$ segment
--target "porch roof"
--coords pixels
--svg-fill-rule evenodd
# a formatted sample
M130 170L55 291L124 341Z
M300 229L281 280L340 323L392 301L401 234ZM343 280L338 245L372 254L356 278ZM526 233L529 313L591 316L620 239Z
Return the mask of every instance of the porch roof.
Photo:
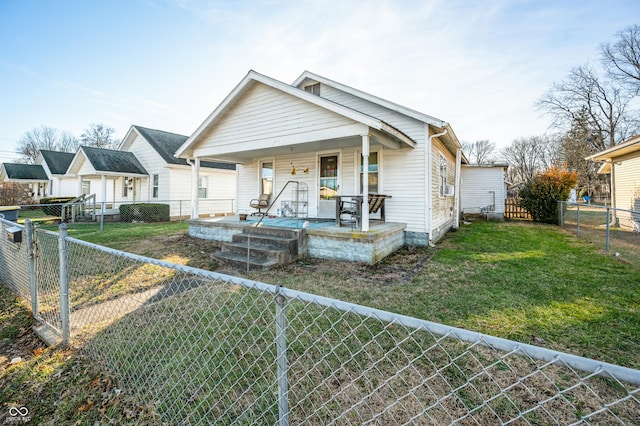
M397 128L379 119L284 83L251 70L245 77L175 153L176 157L189 158L200 157L204 159L242 163L248 159L268 155L276 155L294 152L310 152L329 149L361 146L361 135L368 134L372 145L380 144L395 150L403 146L416 147L416 142ZM292 134L283 135L274 139L263 139L241 144L210 147L206 150L198 147L204 136L220 122L225 114L232 110L241 97L258 82L269 87L339 115L350 120L353 124L336 127L330 127Z

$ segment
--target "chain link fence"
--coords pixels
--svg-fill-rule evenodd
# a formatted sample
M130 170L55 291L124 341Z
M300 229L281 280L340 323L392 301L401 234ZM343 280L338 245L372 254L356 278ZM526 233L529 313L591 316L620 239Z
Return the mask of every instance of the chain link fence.
M116 222L141 223L179 221L188 220L191 216L192 205L190 200L165 200L139 201L95 202L92 198L90 202L81 201L65 203L33 204L20 206L25 215L29 215L28 211L43 211L47 220L70 223L93 222ZM220 216L233 215L236 207L234 199L198 199L198 215L202 218Z
M122 391L136 396L140 403L157 411L166 424L392 424L640 424L640 371L628 368L323 297L217 273L190 268L102 247L65 236L65 224L59 234L36 231L37 268L50 267L50 273L37 273L38 281L39 298L47 289L60 297L59 314L51 325L64 339L81 348L99 365L118 377ZM2 264L2 280L10 268L25 268L18 262Z
M621 209L593 204L560 202L560 225L580 238L589 241L603 250L634 264L640 265L640 211Z

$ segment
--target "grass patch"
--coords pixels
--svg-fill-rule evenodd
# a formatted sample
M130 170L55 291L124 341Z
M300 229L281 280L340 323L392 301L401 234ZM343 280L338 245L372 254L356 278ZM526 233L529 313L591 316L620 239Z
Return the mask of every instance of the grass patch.
M142 240L154 237L180 232L185 233L188 229L188 224L184 222L147 223L143 224L135 223L126 223L117 222L113 223L104 223L102 231L100 229L100 225L95 223L81 224L67 224L69 236L93 243L110 247L116 249L124 249ZM58 232L59 225L53 226L44 226L42 228Z
M94 367L91 361L71 348L58 347L46 348L31 329L35 322L24 304L4 287L0 286L0 416L4 420L10 407L27 407L30 424L54 425L59 424L106 424L110 420L118 424L158 424L159 420L151 407L141 405L128 394L117 387L114 378Z
M528 343L544 342L547 347L634 368L640 368L640 308L636 302L640 297L640 269L603 254L588 243L578 240L557 227L539 224L477 222L449 235L439 246L435 255L410 282L399 285L389 285L383 282L363 282L349 273L347 264L345 273L334 263L316 260L311 267L292 267L284 270L250 274L251 278L268 282L281 282L284 286L416 317ZM323 263L329 264L332 275L324 275L320 281L314 272L324 269Z

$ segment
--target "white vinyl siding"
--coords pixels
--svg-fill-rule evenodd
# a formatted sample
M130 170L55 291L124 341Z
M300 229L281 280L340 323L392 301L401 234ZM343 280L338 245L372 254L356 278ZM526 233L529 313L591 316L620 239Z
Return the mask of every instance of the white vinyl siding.
M203 140L197 150L201 152L206 152L208 147L214 146L218 149L227 146L232 152L244 149L253 149L262 145L266 147L276 146L281 142L286 145L283 140L290 136L295 138L299 134L301 138L315 131L321 131L353 125L354 121L295 97L266 86L257 82L233 107L232 111L221 118L215 127L214 131L203 136Z
M494 193L495 195L495 213L504 213L504 203L506 196L504 177L504 169L500 167L483 167L465 166L463 165L461 169L462 181L460 192L462 211L466 213L480 213L482 208L490 206L494 201Z

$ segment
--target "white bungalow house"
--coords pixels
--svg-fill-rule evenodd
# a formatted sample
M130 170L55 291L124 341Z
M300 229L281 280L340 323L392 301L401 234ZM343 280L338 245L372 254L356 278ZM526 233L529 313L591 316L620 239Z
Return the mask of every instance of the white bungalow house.
M367 238L376 233L371 221L377 216L369 217L367 194L375 193L390 196L385 203L386 222L399 224L401 228L400 244L427 245L440 239L447 230L458 225L460 168L465 159L459 142L449 123L306 71L290 85L251 70L176 152L176 156L191 160L196 174L203 161L218 161L238 164L237 206L240 212L250 207L250 202L266 192L270 192L271 213L284 206L291 196L288 188L277 198L290 180L305 185L308 190L305 217L336 219L336 198L362 194L364 199L358 237ZM317 257L333 257L330 249ZM374 255L369 261L376 262L380 256ZM368 177L362 178L365 169Z
M46 196L47 190L49 183L49 177L42 166L43 165L14 163L2 163L0 170L0 182L8 182L21 184L26 186L28 195L34 202L38 202L41 198Z
M508 164L504 163L492 163L490 164L464 164L461 169L461 206L463 214L479 215L486 216L486 218L500 220L504 219L505 207L505 201L507 197L507 185L505 180Z
M114 209L122 203L155 202L171 205L171 218L188 217L191 210L191 168L186 160L177 158L172 154L186 141L187 136L133 125L129 130L116 150L82 147L78 151L69 166L65 178L76 178L76 194L87 193L96 194L96 201L100 203L104 202ZM197 183L200 206L200 215L207 217L217 214L231 213L234 209L235 197L236 172L234 164L203 162Z
M615 212L620 225L640 231L640 135L636 135L624 142L586 158L592 161L603 162L597 173L611 174L611 207L626 210Z
M49 180L46 196L52 197L58 197L77 196L77 185L75 180L66 176L66 172L70 164L74 157L73 153L45 150L40 150L35 163L42 166Z

